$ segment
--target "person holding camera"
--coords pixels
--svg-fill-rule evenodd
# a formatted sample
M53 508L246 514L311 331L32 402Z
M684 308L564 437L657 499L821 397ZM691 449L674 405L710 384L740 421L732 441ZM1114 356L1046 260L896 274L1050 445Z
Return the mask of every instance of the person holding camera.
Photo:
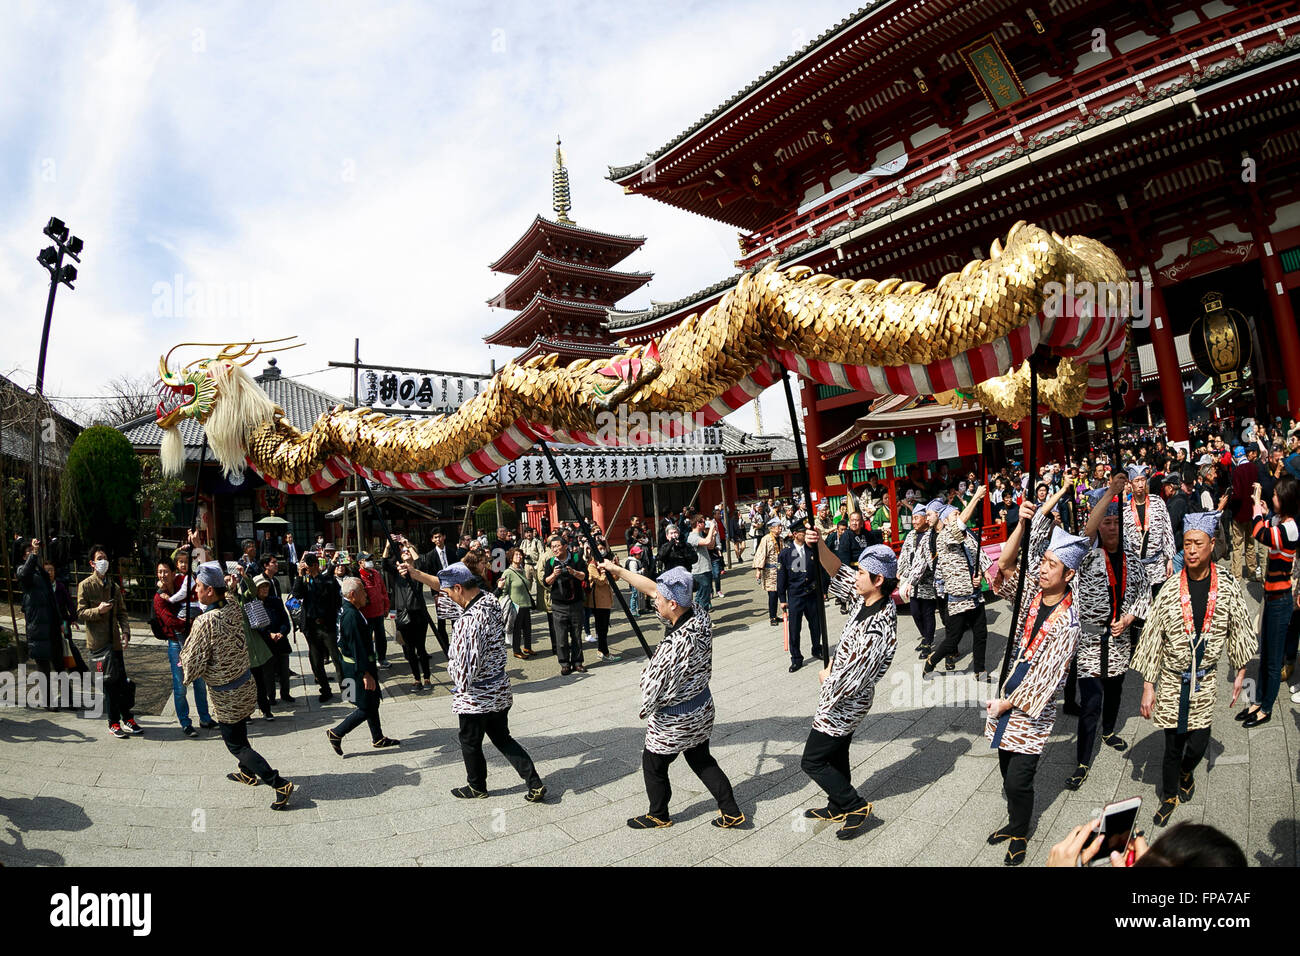
M302 602L303 631L308 645L310 666L320 692L318 700L323 704L333 700L333 694L325 667L326 661L333 659L338 609L341 605L341 595L332 573L322 573L316 552L307 552L298 566L298 577L292 593Z
M584 619L584 597L583 586L587 579L587 566L578 556L571 553L564 539L557 536L550 540L552 555L543 564L543 580L550 593L552 618L558 643L558 654L561 676L567 676L574 672L585 673L581 632Z

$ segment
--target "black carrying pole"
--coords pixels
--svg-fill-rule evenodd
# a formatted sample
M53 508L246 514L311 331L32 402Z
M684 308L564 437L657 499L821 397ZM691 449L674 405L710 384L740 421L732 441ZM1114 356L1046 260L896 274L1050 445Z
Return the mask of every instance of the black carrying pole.
M570 509L577 517L582 535L598 561L612 559L612 555L602 550L591 531L589 523L578 507L570 491L546 442L538 440L538 444L549 464ZM611 591L618 602L647 657L651 657L653 654L637 622L632 615L620 588L611 584Z
M810 480L793 397L793 393L788 374L783 369L782 377L789 413L803 493L807 523L813 522L814 518L810 488ZM818 594L817 613L821 637L823 666L829 666L829 642L825 612L825 592L818 548L812 548L811 552L814 577Z
M370 504L379 522L385 542L394 544L389 528L371 488L369 480L361 476L361 480ZM360 534L360 510L358 506L357 513L358 530Z
M186 546L188 573L186 583L186 627L185 632L187 638L191 630L193 621L192 606L193 587L196 575L193 560L193 547L187 536ZM208 447L208 440L205 431L201 448L200 458L195 474L194 503L190 525L191 531L198 531L198 513L201 471L206 459Z
M1116 390L1108 355L1105 364L1112 423L1112 443L1113 471L1117 472L1121 469L1119 395ZM1119 551L1122 556L1124 552L1123 506L1124 507L1123 493L1121 492L1118 503L1120 512L1119 519Z
M1006 685L1014 649L1019 637L1017 629L1022 604L1030 552L1031 527L1021 527L1020 554L1016 597L999 680L999 689ZM1034 495L1035 481L1032 469L1036 464L1038 430L1036 426L1038 411L1038 383L1035 357L1031 355L1029 359L1030 399L1030 409L1031 425L1028 448L1025 457L1025 469L1028 479L1026 493L1026 500Z

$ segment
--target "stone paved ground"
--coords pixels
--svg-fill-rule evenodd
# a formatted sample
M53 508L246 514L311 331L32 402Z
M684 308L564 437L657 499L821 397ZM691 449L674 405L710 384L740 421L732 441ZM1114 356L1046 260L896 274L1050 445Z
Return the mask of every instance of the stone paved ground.
M673 765L673 828L649 832L628 831L623 822L647 807L639 765L644 726L637 718L641 654L625 623L614 630L622 662L592 665L588 675L561 679L549 651L529 662L510 661L516 692L511 728L532 754L551 791L546 805L529 805L511 768L488 747L490 799L465 803L447 793L465 780L441 665L434 673L444 686L415 695L397 663L385 674L384 731L403 740L400 750L372 751L364 726L346 740L343 760L330 751L323 732L347 712L341 703L320 708L296 677L296 708L281 707L277 721L249 723L253 744L299 787L290 812L272 813L267 787L246 788L224 779L233 764L215 731L193 741L182 736L172 713L142 719L147 735L122 742L106 736L103 719L11 709L0 711L0 861L8 865L400 864L937 865L998 865L1004 849L986 846L983 838L1006 818L996 757L982 736L982 708L964 656L956 673L922 684L911 619L900 618L900 651L852 748L855 784L876 805L870 831L850 843L835 840L831 824L809 825L800 812L825 800L798 767L817 694L817 667L787 674L788 661L750 574L731 572L716 610L713 689L719 710L712 746L753 826L735 832L708 827L716 807L682 760ZM1248 733L1232 720L1223 694L1207 766L1200 771L1196 796L1174 818L1213 823L1239 841L1253 864L1295 865L1297 857L1297 709L1283 694L1272 724ZM1030 864L1042 863L1051 844L1109 800L1141 795L1145 825L1155 804L1162 737L1136 715L1140 684L1130 671L1122 712L1127 754L1103 748L1089 779L1077 794L1061 786L1074 765L1073 718L1062 717L1040 768ZM1002 602L991 607L990 661L1002 650L1009 608ZM831 632L838 634L843 616L830 609ZM307 673L306 658L295 658L294 670Z

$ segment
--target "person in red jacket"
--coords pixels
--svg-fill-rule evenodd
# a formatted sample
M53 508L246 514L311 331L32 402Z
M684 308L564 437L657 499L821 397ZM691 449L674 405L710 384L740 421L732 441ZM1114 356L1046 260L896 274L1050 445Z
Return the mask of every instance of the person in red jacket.
M373 635L379 667L388 668L390 664L387 658L386 620L390 607L390 600L382 574L375 566L372 556L368 553L362 551L361 558L360 576L365 588L367 600L362 609L362 613Z
M170 562L163 560L156 567L157 590L153 599L153 620L160 635L168 641L168 655L173 677L173 694L177 719L185 736L193 738L200 735L192 724L180 660L181 648L188 634L189 624L175 613L170 597L175 587L175 572ZM192 684L201 727L208 729L216 728L217 724L210 716L205 684L202 679L196 679Z
M1244 449L1239 448L1241 461L1233 467L1231 474L1231 493L1228 504L1231 519L1230 532L1232 548L1231 557L1231 569L1233 576L1240 580L1251 578L1262 582L1264 576L1263 567L1253 534L1254 500L1254 487L1258 479L1258 473L1253 463L1245 460Z

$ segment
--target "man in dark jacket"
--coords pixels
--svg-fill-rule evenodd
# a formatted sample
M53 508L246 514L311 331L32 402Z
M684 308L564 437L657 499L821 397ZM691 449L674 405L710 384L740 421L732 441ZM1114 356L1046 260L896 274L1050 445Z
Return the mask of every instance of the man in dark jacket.
M298 567L298 577L295 583L293 593L302 603L303 630L308 644L312 672L320 690L319 701L325 704L334 698L325 669L325 662L338 654L335 640L338 612L341 602L339 588L332 573L321 573L316 552L305 554ZM341 661L336 659L336 673L341 683Z
M17 573L17 579L22 589L22 604L26 627L26 637L29 654L44 677L44 687L40 690L43 705L48 709L57 709L56 702L52 700L51 670L63 671L63 648L61 618L55 602L54 583L47 574L41 560L39 539L32 539L25 558Z
M874 544L883 543L879 534L865 527L863 516L859 511L854 511L850 514L848 528L843 530L837 538L836 551L841 563L850 567L856 567L858 558L864 550Z
M682 567L689 571L695 562L697 556L695 552L681 535L677 527L675 524L667 526L657 559L657 566L661 574L673 567Z
M348 733L363 722L368 723L374 749L397 746L399 741L383 736L379 713L380 697L376 654L371 630L360 610L367 602L366 588L360 578L348 577L342 580L341 591L343 602L339 622L339 644L343 668L342 690L344 698L355 702L355 709L335 728L326 732L331 746L338 755L343 756L342 740Z
M782 609L789 611L788 628L791 660L790 673L798 671L804 662L800 648L801 622L806 619L810 627L811 653L814 657L821 655L823 636L818 606L828 581L823 570L823 589L819 592L814 574L813 550L805 544L805 522L799 518L791 526L793 541L779 554L777 572L777 595Z

